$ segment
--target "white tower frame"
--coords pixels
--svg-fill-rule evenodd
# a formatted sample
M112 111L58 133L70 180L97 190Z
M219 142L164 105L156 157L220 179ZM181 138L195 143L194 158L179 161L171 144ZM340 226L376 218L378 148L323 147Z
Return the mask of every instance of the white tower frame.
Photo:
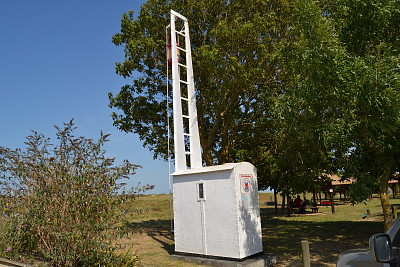
M172 68L174 136L175 172L171 174L173 182L174 229L175 253L182 253L227 258L238 260L263 252L261 226L256 169L252 164L244 162L205 167L202 164L199 134L191 50L188 22L187 18L171 10L170 32L168 50L169 54L168 61Z
M195 92L190 39L188 22L187 18L172 10L171 11L170 31L171 45L172 71L173 99L174 136L175 171L180 171L189 168L201 168L202 164L200 142L199 134ZM178 46L178 36L184 37L185 48ZM176 23L179 19L183 22L183 30L176 30ZM186 97L182 97L181 88L182 83L187 88ZM187 105L188 114L182 114L182 105ZM178 50L184 59L185 64L179 63ZM182 69L186 71L186 77L182 78L180 74ZM187 155L190 159L190 163L187 157ZM189 127L184 127L185 124Z

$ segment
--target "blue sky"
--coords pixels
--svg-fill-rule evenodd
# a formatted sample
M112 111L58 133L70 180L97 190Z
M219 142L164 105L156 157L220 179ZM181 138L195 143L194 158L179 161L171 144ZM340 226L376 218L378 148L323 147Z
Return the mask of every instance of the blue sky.
M108 92L117 93L121 86L130 82L115 74L114 63L123 60L123 52L121 47L115 47L111 41L112 36L120 30L121 15L131 9L137 13L145 0L34 0L5 0L0 2L0 126L0 146L23 149L25 138L34 130L44 134L55 142L55 129L52 125L61 125L73 118L78 128L76 134L91 138L98 138L101 129L106 133L111 133L110 141L105 147L109 157L116 157L119 162L126 159L143 167L128 182L130 186L149 183L157 186L150 193L169 193L168 166L166 162L153 159L151 152L144 148L137 135L122 133L112 125L111 110L108 106ZM160 25L160 31L165 31L164 25Z

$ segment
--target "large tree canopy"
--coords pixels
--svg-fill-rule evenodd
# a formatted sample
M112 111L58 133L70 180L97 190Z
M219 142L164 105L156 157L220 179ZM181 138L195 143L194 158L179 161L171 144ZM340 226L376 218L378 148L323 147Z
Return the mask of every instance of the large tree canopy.
M147 0L137 17L131 12L123 15L121 29L113 38L113 42L124 47L126 61L116 64L117 73L132 80L131 84L125 85L117 95L110 94L110 107L119 109L113 113L114 125L123 131L138 133L144 144L158 157L165 157L167 150L167 120L166 101L172 97L166 93L167 76L165 27L169 22L169 10L173 9L189 18L201 144L206 165L243 160L248 160L257 165L261 187L270 186L280 191L292 192L311 191L317 187L315 182L322 172L343 172L348 176L357 177L360 184L379 184L383 209L388 212L386 190L387 181L395 171L399 171L400 153L400 112L396 102L400 93L400 1L356 0L293 1L277 0L215 0L211 1L197 0Z
M332 169L332 151L335 144L346 130L345 124L346 92L342 75L346 66L344 62L346 54L337 37L332 20L326 16L322 16L320 7L311 1L298 1L291 4L291 11L288 17L288 27L285 32L286 40L278 45L280 49L277 60L280 72L279 83L279 90L274 99L274 106L269 106L269 112L271 116L260 117L257 121L257 128L253 130L253 144L242 148L244 154L252 160L257 166L262 179L261 183L282 191L289 189L295 193L313 190L309 188L322 172ZM264 100L259 99L259 105ZM247 149L253 147L257 149Z
M117 63L117 73L127 78L133 78L132 84L124 86L116 96L110 94L110 106L120 109L123 113L113 113L114 124L123 131L138 133L147 148L153 151L155 156L165 156L167 152L166 137L166 78L167 70L166 59L165 27L169 22L169 10L173 9L189 18L195 80L201 144L205 161L208 165L225 163L235 160L235 148L240 145L243 136L249 132L258 118L269 115L270 109L270 98L276 90L280 90L280 80L281 72L276 56L281 41L285 39L288 8L286 1L228 1L224 0L208 1L175 1L169 2L152 0L144 4L136 19L131 11L123 16L121 33L116 34L113 39L114 44L124 46L126 60L122 63Z
M400 155L400 112L397 102L400 96L400 3L396 1L378 1L374 0L360 1L343 0L331 6L332 16L336 23L339 37L349 56L352 67L347 72L350 77L348 88L352 95L351 102L351 130L347 140L349 141L347 150L341 156L344 160L342 167L345 171L347 176L357 177L360 184L370 183L374 179L379 187L384 214L386 227L390 226L392 218L388 201L387 190L388 181L396 171L399 171Z

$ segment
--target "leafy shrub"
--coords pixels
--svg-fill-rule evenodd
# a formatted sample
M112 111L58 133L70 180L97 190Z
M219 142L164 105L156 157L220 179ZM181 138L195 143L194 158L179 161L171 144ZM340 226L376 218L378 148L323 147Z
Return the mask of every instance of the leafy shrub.
M56 126L58 145L50 145L50 140L43 135L35 132L27 138L25 150L13 150L0 147L1 197L1 202L3 209L3 217L1 221L4 227L0 251L5 256L28 254L45 261L54 266L135 266L138 262L137 257L126 255L116 255L114 248L108 240L106 234L111 224L115 209L122 200L116 196L118 188L118 181L123 178L129 178L139 166L125 161L119 166L114 166L114 159L105 157L105 152L102 148L109 136L102 133L97 141L81 137L75 137L73 133L76 128L72 120L61 128Z
M366 175L360 175L357 180L356 183L352 184L349 189L349 194L351 201L353 205L356 204L360 203L370 198L370 197L373 193L378 192L378 184L376 183L376 179L372 179L372 178Z

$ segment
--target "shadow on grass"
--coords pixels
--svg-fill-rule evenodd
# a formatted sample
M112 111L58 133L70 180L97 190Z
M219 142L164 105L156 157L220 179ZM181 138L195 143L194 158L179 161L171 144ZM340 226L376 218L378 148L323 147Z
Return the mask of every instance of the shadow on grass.
M175 249L174 244L174 239L173 234L171 231L171 220L149 220L147 221L129 223L125 223L124 227L126 232L127 229L134 232L141 232L145 233L149 236L154 240L163 246L163 247L170 255L173 254Z
M288 263L287 265L282 264L278 266L295 266L301 260L301 241L306 240L310 241L310 250L313 266L327 266L335 263L339 254L345 250L355 248L368 248L368 238L373 234L382 232L382 222L372 221L336 221L322 222L301 220L301 217L293 217L293 220L285 217L286 213L275 214L273 208L262 208L261 211L263 238L264 252L268 254L277 255L278 263L284 261ZM125 223L122 229L129 232L138 232L146 234L161 245L169 254L174 254L174 238L171 232L171 220L146 220L148 221ZM322 215L313 215L316 216L324 216Z
M285 218L283 213L279 215L275 214L273 208L261 208L264 252L277 255L279 261L283 259L295 259L299 260L301 256L301 241L306 240L310 241L310 251L313 262L318 263L335 263L339 254L345 250L355 248L368 248L368 240L371 235L377 233L382 232L382 222L372 221L331 221L327 222L309 221L302 221L300 217L293 220Z
M170 233L171 227L171 221L169 220L146 220L148 221L134 222L125 222L123 226L124 228L129 229L136 232L144 231L145 232L155 232L153 231L160 232L169 231Z

